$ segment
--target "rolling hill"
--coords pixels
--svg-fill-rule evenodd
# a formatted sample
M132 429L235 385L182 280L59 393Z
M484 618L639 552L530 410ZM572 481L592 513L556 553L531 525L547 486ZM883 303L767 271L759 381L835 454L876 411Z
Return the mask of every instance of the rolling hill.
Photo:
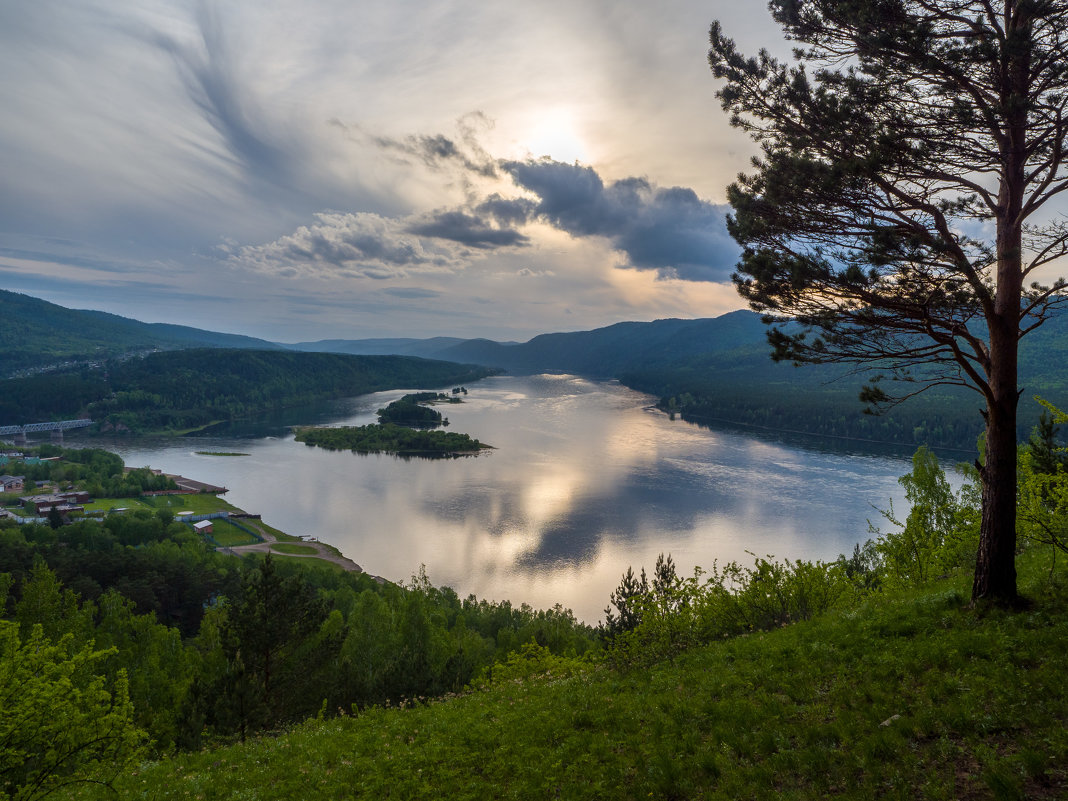
M283 349L278 344L246 336L206 331L179 325L146 323L105 312L69 309L31 296L0 290L0 378L25 370L38 370L58 363L97 360L144 350L202 347L249 348L268 350Z

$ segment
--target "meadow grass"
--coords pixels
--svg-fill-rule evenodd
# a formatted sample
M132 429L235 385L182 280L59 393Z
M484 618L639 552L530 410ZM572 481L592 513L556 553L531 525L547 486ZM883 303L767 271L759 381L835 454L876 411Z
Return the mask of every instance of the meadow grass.
M290 543L287 542L283 543L274 543L271 547L272 552L294 555L314 555L319 553L318 549L312 546Z
M107 512L114 508L141 509L148 509L152 510L156 508L151 502L145 502L151 499L129 498L105 498L95 500L90 503L81 504L84 508L86 512L97 512L102 511Z
M967 575L944 579L910 591L876 595L856 609L828 613L809 621L691 649L665 663L620 671L601 663L555 671L533 661L525 678L500 680L458 696L303 723L279 734L143 765L117 782L117 797L125 799L505 799L888 798L893 799L1064 798L1068 790L1068 594L1060 574L1050 580L1048 557L1034 551L1020 558L1021 587L1032 603L1025 611L969 607ZM114 798L105 789L85 788L79 797Z
M232 524L227 519L212 519L213 527L212 538L220 547L230 547L242 545L253 544L260 541L245 531Z
M223 497L208 493L172 495L145 496L141 499L152 508L159 509L169 509L176 513L180 511L191 511L197 514L206 514L219 511L239 512L243 511L226 501Z

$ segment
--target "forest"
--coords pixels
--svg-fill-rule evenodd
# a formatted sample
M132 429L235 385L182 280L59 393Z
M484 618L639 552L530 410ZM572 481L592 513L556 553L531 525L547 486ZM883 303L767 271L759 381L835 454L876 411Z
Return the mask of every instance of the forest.
M409 357L371 356L223 349L216 348L158 352L139 358L110 361L98 368L85 368L69 373L52 373L0 381L0 421L33 422L90 415L104 431L155 432L180 432L311 402L412 385L446 385L493 375L498 370Z
M595 632L561 607L543 611L460 596L447 587L435 588L422 570L404 585L276 555L239 558L215 551L167 508L132 510L62 523L20 525L0 518L0 619L20 642L48 642L67 660L92 650L96 673L110 690L128 696L135 725L146 733L150 750L159 753L237 738L321 714L458 691L525 644L533 642L558 654L578 655L601 648ZM3 469L106 492L112 488L132 492L146 470L123 473L122 459L104 451L43 447L59 460L36 463L9 461Z

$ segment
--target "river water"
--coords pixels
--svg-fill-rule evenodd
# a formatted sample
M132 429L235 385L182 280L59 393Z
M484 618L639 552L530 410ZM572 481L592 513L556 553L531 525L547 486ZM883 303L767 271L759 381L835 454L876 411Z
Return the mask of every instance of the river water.
M572 376L498 376L471 385L463 403L438 407L451 422L450 430L469 434L495 448L476 457L432 461L328 451L297 443L284 427L247 427L194 438L100 443L122 455L128 466L150 466L229 488L229 501L288 533L312 536L332 544L371 573L404 582L424 564L433 584L452 586L459 594L544 608L560 603L591 624L601 619L610 594L628 566L652 568L659 552L671 553L681 574L727 560L753 561L748 552L780 558L832 559L868 537L868 521L881 519L873 507L904 506L897 478L911 468L907 458L838 453L801 448L743 434L714 431L673 420L650 406L654 399L610 382L596 382ZM289 422L357 425L375 421L374 411L405 392L397 389L291 413ZM207 456L196 451L239 451L247 456Z

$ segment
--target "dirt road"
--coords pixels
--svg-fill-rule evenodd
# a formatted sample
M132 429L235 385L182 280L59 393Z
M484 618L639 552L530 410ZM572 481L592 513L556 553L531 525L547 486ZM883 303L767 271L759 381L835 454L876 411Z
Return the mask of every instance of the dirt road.
M351 572L364 573L363 569L353 561L320 542L305 540L298 543L279 543L276 537L252 519L244 519L242 524L254 530L264 541L260 543L227 547L221 547L217 549L238 555L251 552L271 552L286 556L297 558L316 558L328 561L339 565ZM272 547L279 544L291 544L304 546L315 549L316 553L300 554L289 554Z

